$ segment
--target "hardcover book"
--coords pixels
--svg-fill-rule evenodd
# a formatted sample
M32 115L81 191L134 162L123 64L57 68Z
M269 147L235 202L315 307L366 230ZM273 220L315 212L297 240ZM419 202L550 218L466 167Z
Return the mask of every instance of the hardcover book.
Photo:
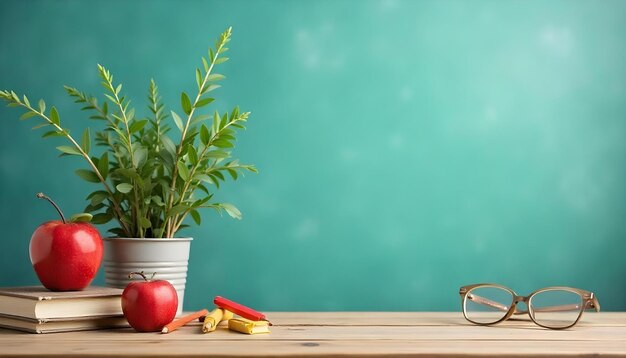
M122 316L86 318L67 320L44 320L20 318L11 316L0 316L0 327L18 330L33 333L50 333L89 330L99 329L129 327L129 325L126 319Z
M35 320L52 320L101 317L122 316L121 299L122 289L91 286L82 291L60 292L52 292L41 286L30 286L24 287L0 288L0 315Z

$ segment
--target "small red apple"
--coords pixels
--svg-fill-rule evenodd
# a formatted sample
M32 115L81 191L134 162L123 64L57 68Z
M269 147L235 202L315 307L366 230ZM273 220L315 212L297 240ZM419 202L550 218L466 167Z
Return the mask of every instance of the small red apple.
M177 293L173 285L169 282L165 280L153 280L155 273L148 280L143 272L130 272L129 279L134 275L140 275L145 281L135 281L128 284L122 294L122 310L128 322L136 331L143 332L160 332L162 328L173 320L176 314L178 306L178 298Z
M97 272L103 256L103 245L101 237L97 229L87 222L67 222L59 207L48 197L38 192L37 197L49 201L55 208L63 220L49 221L39 226L32 235L29 248L31 262L40 281L48 289L54 291L65 291L82 290L90 284Z

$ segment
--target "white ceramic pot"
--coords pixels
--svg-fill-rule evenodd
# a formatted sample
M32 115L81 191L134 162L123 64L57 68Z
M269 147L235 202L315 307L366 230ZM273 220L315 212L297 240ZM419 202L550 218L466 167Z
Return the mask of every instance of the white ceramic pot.
M191 238L163 238L159 239L149 238L104 238L104 256L105 282L108 287L125 288L128 283L137 279L136 277L132 279L128 278L129 273L144 271L148 276L156 272L155 279L163 279L169 281L176 289L178 296L178 305L177 316L182 313L185 288L190 250Z

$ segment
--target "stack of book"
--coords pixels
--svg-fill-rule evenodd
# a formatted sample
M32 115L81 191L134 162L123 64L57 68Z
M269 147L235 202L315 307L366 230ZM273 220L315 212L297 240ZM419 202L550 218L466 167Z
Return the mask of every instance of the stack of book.
M124 327L129 326L121 310L121 289L90 286L83 291L63 292L52 292L40 286L32 286L29 287L0 288L0 326L2 327L35 333L46 333Z

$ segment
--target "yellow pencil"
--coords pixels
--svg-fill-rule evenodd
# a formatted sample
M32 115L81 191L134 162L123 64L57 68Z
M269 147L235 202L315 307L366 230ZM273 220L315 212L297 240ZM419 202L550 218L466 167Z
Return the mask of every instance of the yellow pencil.
M204 322L202 328L202 333L208 333L214 331L219 323L222 321L226 321L233 318L233 313L227 310L221 308L217 308L212 311L204 318Z

